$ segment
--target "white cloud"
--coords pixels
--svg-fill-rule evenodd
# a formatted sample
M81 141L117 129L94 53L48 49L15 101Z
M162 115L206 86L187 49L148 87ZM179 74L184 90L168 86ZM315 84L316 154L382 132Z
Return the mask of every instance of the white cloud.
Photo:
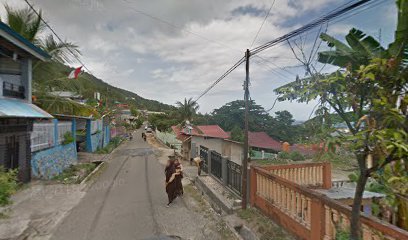
M61 36L79 45L83 53L83 61L96 76L119 87L133 91L142 96L172 104L185 97L197 96L238 60L243 56L245 49L249 47L272 1L268 0L192 0L188 1L170 0L138 0L137 3L127 0L110 1L106 0L43 0L35 2L36 6L41 8L45 18ZM288 32L321 15L325 11L344 4L348 0L277 0L259 35L255 45L266 42ZM302 70L295 68L289 68L290 74L278 67L299 65L287 45L281 45L262 53L261 57L267 59L269 63L258 65L255 59L251 60L252 95L258 102L268 108L275 97L272 91L276 87L293 80L295 74L302 74ZM212 90L206 97L200 100L201 111L207 112L228 102L242 97L242 83L246 74L242 65ZM300 119L307 118L313 106L290 103L278 103L277 109L287 109ZM340 22L329 28L329 33L344 34L352 24ZM20 7L26 6L23 0L0 0L0 2ZM392 12L388 7L386 12Z

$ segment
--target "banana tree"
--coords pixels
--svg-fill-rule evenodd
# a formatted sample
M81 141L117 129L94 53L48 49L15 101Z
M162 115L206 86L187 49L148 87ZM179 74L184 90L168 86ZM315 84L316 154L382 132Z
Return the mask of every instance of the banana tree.
M307 102L314 99L319 99L322 106L330 106L343 120L350 130L351 136L342 136L341 141L352 147L359 166L359 175L352 208L350 238L354 240L359 239L360 233L360 208L367 179L391 164L403 164L406 170L408 159L408 119L407 114L408 98L407 93L408 29L408 0L398 0L397 5L399 10L397 28L394 41L386 50L375 38L365 35L361 30L353 29L345 36L346 44L326 34L321 34L321 39L327 43L334 50L320 52L318 58L319 63L329 64L339 67L338 71L328 74L312 74L306 78L299 78L293 82L274 90L282 96L278 100L294 100L300 102ZM349 112L353 115L351 119Z

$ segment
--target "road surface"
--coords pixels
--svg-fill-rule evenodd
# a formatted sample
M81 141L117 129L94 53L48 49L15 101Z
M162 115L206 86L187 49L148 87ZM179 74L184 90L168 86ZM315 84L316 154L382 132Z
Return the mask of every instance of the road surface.
M199 213L189 210L183 199L178 199L170 208L166 208L167 198L164 189L164 167L157 161L154 153L147 143L142 140L140 130L134 134L133 140L122 144L112 155L106 168L92 185L82 200L69 214L58 227L51 238L56 240L87 239L101 240L106 239L150 239L154 237L171 235L179 236L185 239L214 239L213 233L206 234L206 220Z

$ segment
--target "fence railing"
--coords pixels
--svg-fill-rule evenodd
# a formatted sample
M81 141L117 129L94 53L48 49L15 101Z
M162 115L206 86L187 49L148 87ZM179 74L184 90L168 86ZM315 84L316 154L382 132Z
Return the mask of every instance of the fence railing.
M31 134L31 152L35 152L44 149L49 148L55 145L55 137L54 133L55 131L55 127L54 123L34 123L33 126L33 130Z
M336 238L336 233L339 229L344 230L349 229L350 225L351 208L327 197L311 189L307 188L273 173L260 167L251 166L251 174L250 201L252 205L260 209L267 215L274 218L277 222L289 231L301 238L310 240L319 239L331 240ZM387 239L391 240L402 239L408 239L408 232L370 216L367 216L362 213L361 221L362 225L361 229L364 240Z
M72 132L72 122L58 122L58 126L57 124L58 130L58 144L61 144L64 140L64 135L68 132Z
M227 163L227 186L233 190L238 193L241 193L242 191L242 171L241 166L237 164L232 161L228 160Z
M211 174L216 177L220 180L222 180L222 158L221 154L218 153L214 151L211 151Z
M262 168L266 170L273 174L281 177L290 181L301 185L305 185L309 187L320 187L325 189L329 189L332 187L331 178L331 165L327 162L322 163L312 163L298 164L276 165L269 165Z
M208 148L201 146L200 147L200 157L203 161L202 169L203 171L208 173Z

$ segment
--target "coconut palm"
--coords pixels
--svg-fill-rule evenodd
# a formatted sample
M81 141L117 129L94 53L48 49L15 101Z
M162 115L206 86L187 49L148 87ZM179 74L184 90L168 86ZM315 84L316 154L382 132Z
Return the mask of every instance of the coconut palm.
M47 37L43 38L40 37L46 26L45 25L42 20L42 12L38 10L38 15L29 7L21 9L16 9L9 6L5 5L6 12L6 16L5 23L18 33L31 42L35 45L41 48L49 54L50 54L53 59L54 60L62 63L67 62L71 62L72 59L78 57L80 53L78 46L70 42L56 42L52 35L48 35Z
M181 101L176 102L176 105L183 121L187 121L185 120L191 121L196 112L199 108L199 107L198 103L191 98L187 99L186 97L184 100L184 102L179 102Z

